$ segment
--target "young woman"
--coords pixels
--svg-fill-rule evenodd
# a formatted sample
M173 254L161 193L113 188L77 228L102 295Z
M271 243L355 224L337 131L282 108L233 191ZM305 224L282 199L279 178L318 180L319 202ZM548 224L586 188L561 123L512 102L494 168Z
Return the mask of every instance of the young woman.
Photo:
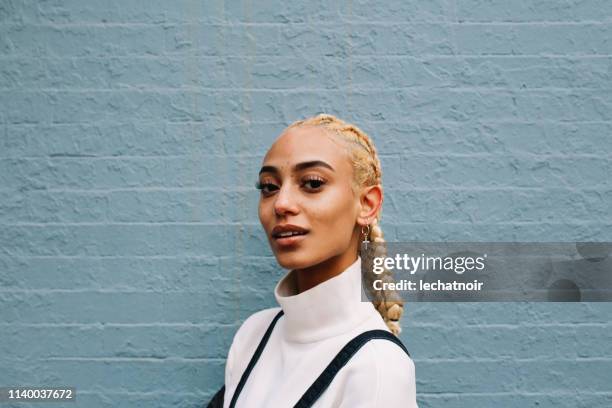
M274 294L280 307L263 310L251 315L237 331L228 354L225 375L224 407L292 407L299 401L344 346L361 333L376 329L393 338L400 332L399 321L403 311L401 302L365 302L361 300L361 261L359 250L362 240L383 242L382 232L378 224L383 198L381 166L373 143L362 130L331 115L323 114L293 123L278 137L265 156L257 184L260 191L259 218L277 261L284 268L290 270L276 285ZM415 374L414 364L404 349L388 339L376 338L364 343L341 367L337 367L330 382L308 396L309 404L299 406L356 408L361 407L416 407Z

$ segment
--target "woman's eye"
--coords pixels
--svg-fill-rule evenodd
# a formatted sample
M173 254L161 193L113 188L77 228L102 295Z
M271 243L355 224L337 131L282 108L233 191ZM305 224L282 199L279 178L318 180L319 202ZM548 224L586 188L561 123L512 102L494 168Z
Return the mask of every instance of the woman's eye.
M324 183L324 181L319 179L308 179L310 180L305 180L303 184L306 188L316 190L320 188Z
M274 191L278 189L278 188L279 187L274 184L265 182L257 182L256 184L256 188L260 190L264 195L269 194Z

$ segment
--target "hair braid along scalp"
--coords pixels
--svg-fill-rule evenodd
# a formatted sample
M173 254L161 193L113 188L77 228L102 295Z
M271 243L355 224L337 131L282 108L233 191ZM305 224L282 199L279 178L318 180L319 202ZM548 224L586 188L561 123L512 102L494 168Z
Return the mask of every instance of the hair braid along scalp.
M322 127L342 140L348 142L349 150L354 172L353 187L354 193L359 188L365 186L382 185L382 170L377 151L370 137L358 127L329 114L320 114L312 117L297 121L288 126L286 130L297 127L310 126ZM402 331L399 322L403 312L403 303L395 291L381 290L375 293L372 302L375 308L380 314L390 330L397 336ZM383 231L378 224L380 217L380 210L372 222L368 239L377 243L385 243ZM375 278L387 281L393 281L392 275L387 269ZM368 284L368 288L373 291L372 285ZM374 275L368 278L374 279Z

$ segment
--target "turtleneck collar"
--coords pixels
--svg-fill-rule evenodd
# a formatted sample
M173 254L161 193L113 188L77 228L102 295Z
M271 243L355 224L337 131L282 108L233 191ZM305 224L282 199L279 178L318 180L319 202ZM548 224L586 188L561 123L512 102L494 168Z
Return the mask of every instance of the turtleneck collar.
M301 293L297 293L296 271L291 269L277 284L274 291L277 301L283 310L285 321L283 325L284 336L287 340L302 343L316 341L335 336L349 331L362 323L367 319L372 317L372 313L378 313L370 302L361 301L362 286L361 281L361 260L359 256L356 261L341 273Z

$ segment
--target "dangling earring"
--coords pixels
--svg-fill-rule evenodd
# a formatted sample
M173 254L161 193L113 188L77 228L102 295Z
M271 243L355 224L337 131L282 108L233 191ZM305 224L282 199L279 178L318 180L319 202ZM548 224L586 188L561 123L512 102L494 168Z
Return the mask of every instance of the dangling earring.
M363 242L364 246L365 244L365 248L367 251L368 244L370 241L368 239L370 232L370 225L368 224L366 224L365 228L366 228L364 232L364 226L361 227L361 232L364 237Z

